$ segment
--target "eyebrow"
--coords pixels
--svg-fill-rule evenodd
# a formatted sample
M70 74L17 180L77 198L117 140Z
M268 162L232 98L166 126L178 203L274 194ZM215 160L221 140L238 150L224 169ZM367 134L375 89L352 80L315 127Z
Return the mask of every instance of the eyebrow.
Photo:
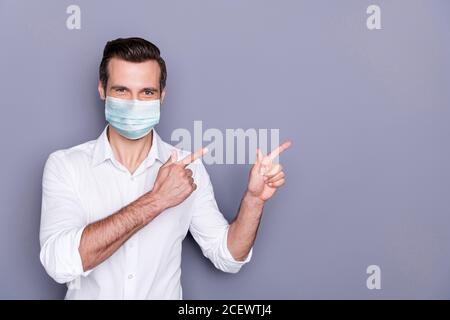
M130 91L130 89L125 86L121 85L114 85L109 89L114 90L119 89L126 90ZM140 92L148 90L151 91L158 92L160 91L156 88L152 87L145 87L140 90Z
M128 90L130 89L126 87L121 85L114 85L109 89L123 89Z

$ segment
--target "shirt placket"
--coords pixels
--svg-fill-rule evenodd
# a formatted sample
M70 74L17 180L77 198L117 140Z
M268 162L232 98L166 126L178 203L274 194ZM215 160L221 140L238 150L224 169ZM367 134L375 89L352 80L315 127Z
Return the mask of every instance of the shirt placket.
M139 276L137 268L138 264L138 238L139 234L135 234L129 239L128 239L124 245L125 253L124 294L124 299L135 299L136 288L139 280ZM130 203L136 199L138 188L138 177L128 174L126 180L127 192L127 204Z

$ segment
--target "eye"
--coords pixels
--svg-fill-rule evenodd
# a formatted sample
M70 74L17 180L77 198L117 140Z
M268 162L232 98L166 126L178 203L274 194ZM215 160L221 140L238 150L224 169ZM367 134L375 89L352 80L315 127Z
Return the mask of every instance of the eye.
M125 95L127 90L125 89L127 88L117 88L113 91L117 94L116 95L122 96Z
M153 93L153 91L148 89L146 90L144 90L144 94L147 95L152 95Z

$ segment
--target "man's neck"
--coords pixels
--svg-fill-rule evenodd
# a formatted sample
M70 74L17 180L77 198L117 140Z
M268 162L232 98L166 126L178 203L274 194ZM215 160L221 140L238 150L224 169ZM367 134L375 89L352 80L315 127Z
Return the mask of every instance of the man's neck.
M130 140L125 138L118 133L109 125L107 131L107 136L113 152L115 159L125 166L132 175L139 166L146 158L152 146L153 130L148 134L142 138L135 140Z

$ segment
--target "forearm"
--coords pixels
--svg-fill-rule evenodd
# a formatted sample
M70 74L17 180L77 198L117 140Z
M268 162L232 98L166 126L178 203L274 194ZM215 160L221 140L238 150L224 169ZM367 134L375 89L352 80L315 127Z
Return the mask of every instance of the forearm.
M151 193L147 193L115 213L103 219L88 225L84 230L81 239L79 249L84 271L91 269L95 267L108 258L124 243L135 233L151 221L162 211L157 199Z
M236 218L230 226L228 233L228 243L227 241L228 248L234 259L241 261L245 259L254 243L261 218L264 204L264 201L251 196L247 192L242 199L238 214Z

